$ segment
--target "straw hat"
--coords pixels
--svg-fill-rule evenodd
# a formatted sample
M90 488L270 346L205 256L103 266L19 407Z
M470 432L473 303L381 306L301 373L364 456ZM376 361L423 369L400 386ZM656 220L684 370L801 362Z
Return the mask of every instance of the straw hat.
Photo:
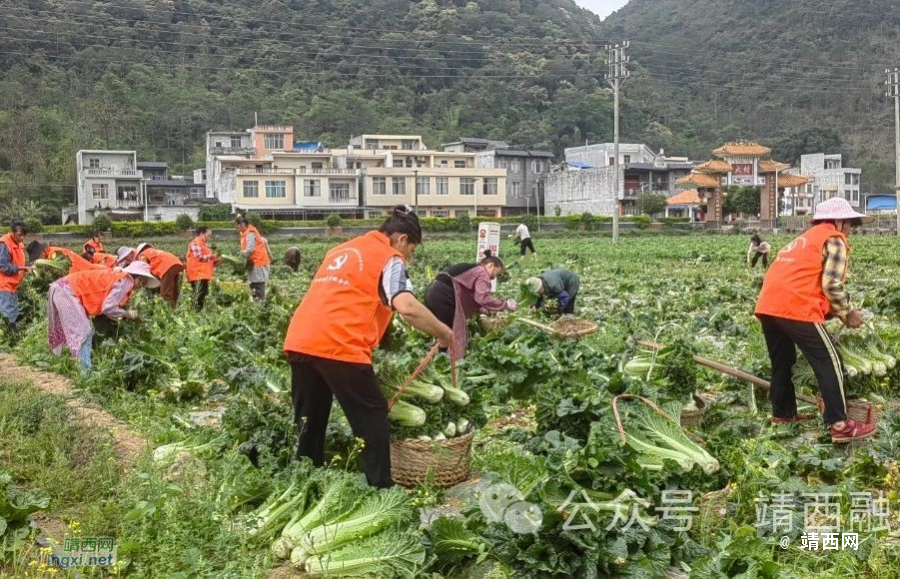
M160 281L152 275L149 265L142 261L134 261L122 270L132 276L140 276L146 278L145 287L152 289L160 287Z
M845 198L835 197L819 203L816 207L812 222L861 219L863 223L873 222L875 218L856 212Z
M531 277L526 279L525 283L529 286L534 293L539 293L543 286L542 280L538 277Z
M127 246L122 246L117 250L116 255L117 256L116 263L118 264L122 262L127 258L131 256L135 253L135 249Z

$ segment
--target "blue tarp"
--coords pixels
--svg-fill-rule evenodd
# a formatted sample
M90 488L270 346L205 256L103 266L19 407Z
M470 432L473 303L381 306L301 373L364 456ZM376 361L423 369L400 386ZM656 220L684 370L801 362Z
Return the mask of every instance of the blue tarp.
M591 164L583 162L567 162L568 166L579 169L591 169L595 168Z
M294 143L294 148L292 149L296 152L324 152L325 148L320 142L314 141L300 141Z
M895 211L897 207L897 201L895 195L869 195L866 199L866 211Z

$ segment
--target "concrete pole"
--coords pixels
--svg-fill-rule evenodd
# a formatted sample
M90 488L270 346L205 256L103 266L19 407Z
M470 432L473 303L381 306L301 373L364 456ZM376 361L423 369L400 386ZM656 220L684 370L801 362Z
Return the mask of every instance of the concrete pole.
M619 79L615 77L614 81L614 156L615 160L614 164L615 176L614 203L613 216L613 235L612 240L615 245L619 240L619 201L620 181L619 164L620 166L619 151ZM898 227L900 227L900 220L898 220Z
M895 114L895 193L897 201L897 234L900 235L900 96L894 96Z

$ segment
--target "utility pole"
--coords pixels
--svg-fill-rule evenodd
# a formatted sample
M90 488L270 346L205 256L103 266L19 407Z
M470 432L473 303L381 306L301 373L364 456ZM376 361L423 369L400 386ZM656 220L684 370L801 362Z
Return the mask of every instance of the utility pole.
M418 169L414 169L414 209L417 216L418 216Z
M614 157L615 179L613 225L613 244L619 243L619 213L620 205L619 194L620 190L619 127L619 91L620 83L630 76L625 64L630 60L625 55L625 50L629 45L629 41L618 44L605 46L608 53L607 61L608 71L606 81L613 88L614 94Z
M887 88L885 96L894 100L895 132L895 194L897 202L896 214L897 218L897 234L900 235L900 68L896 67L893 69L886 69L885 72L888 78L885 84Z

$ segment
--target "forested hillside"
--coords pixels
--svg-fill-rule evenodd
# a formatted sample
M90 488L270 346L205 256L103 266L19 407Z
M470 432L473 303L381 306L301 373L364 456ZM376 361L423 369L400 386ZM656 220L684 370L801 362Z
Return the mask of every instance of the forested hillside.
M698 156L708 155L709 146L735 136L753 138L774 146L776 154L792 162L803 152L845 152L845 161L863 168L862 193L893 191L893 103L884 98L885 68L900 66L900 7L896 0L633 0L601 24L601 35L630 40L634 74L626 89L630 101L645 108L661 125L654 131L675 150Z
M108 0L0 0L0 207L8 214L10 196L39 198L56 215L55 206L72 195L75 150L92 147L137 149L142 160L168 160L175 173L203 165L203 137L206 130L249 127L256 112L261 123L293 123L299 138L318 138L330 145L341 145L354 133L378 131L422 133L431 146L462 136L481 136L560 151L567 146L612 138L612 98L603 80L605 42L630 39L633 76L623 86L623 140L641 140L672 153L704 158L712 146L727 138L748 137L776 145L783 156L792 157L805 149L842 150L865 169L863 190L886 187L892 175L890 105L882 96L883 65L899 60L897 27L900 15L892 0L634 0L604 23L569 0L263 0Z

